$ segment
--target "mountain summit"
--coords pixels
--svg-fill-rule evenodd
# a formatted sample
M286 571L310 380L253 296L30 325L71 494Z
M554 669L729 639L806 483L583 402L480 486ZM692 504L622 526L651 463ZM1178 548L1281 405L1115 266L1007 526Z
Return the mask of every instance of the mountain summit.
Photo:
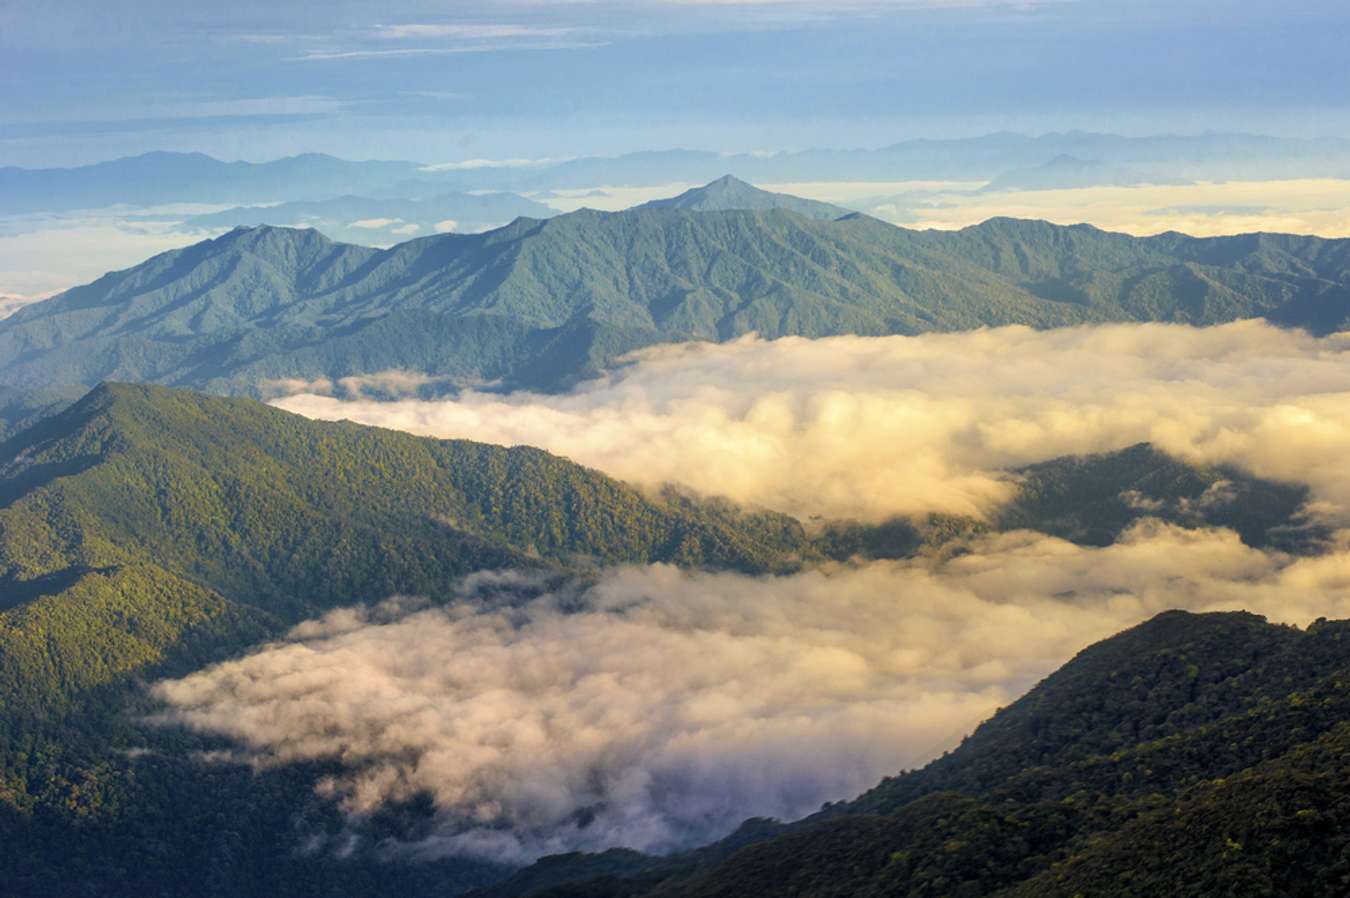
M853 213L846 209L819 201L763 190L729 174L709 183L689 190L675 197L652 201L637 208L676 208L694 211L718 211L741 210L751 211L786 210L817 220L834 220Z

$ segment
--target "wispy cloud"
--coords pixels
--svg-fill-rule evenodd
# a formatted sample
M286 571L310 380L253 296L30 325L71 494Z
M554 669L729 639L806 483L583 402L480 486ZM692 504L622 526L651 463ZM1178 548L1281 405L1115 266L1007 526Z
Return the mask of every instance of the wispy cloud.
M516 168L541 167L556 164L567 161L570 157L546 157L537 159L523 158L489 159L482 158L430 164L421 167L423 171L471 170L486 168Z
M577 29L566 27L543 27L515 24L396 24L396 25L376 25L372 30L373 37L395 40L436 38L469 39L489 39L555 37L571 33Z
M309 50L292 59L300 61L322 61L371 59L514 51L537 51L586 49L607 46L607 41L532 41L521 42L469 44L445 47L415 47L380 49L369 48L329 50Z

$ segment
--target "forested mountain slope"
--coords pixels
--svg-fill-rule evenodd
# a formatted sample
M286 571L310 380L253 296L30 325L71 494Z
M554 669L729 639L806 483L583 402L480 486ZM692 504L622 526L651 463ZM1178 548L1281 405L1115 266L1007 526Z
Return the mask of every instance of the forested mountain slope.
M1343 327L1350 309L1350 241L1271 235L1200 239L1171 234L1142 239L1076 226L998 219L957 232L910 232L858 214L835 221L811 220L787 211L694 211L658 207L615 213L583 211L544 221L524 219L488 234L428 236L383 251L332 242L317 232L266 227L244 229L171 253L21 310L0 323L0 383L22 391L121 380L191 387L217 393L259 395L270 379L346 376L401 368L445 378L447 383L491 380L549 390L562 389L634 348L672 341L729 339L754 331L765 337L906 334L1017 323L1040 327L1111 321L1175 321L1207 324L1259 316L1321 332Z
M1014 501L993 520L932 519L880 525L832 524L810 534L791 518L670 492L652 496L539 450L430 439L352 424L315 422L245 399L219 398L154 386L107 384L0 446L0 837L6 845L0 875L12 894L50 894L53 878L105 895L378 894L410 889L453 891L499 878L504 872L479 863L387 864L366 853L342 863L296 855L295 814L337 833L346 825L336 808L313 797L323 766L297 765L253 775L243 768L202 763L196 753L229 750L220 740L147 725L146 680L184 673L256 645L331 607L374 602L396 594L451 598L461 575L485 568L525 568L584 582L599 565L652 561L754 572L792 571L833 558L906 557L1002 527L1037 527L1088 544L1110 542L1147 511L1186 526L1236 525L1254 545L1286 538L1307 493L1226 469L1189 466L1144 446L1080 459L1059 459L1016 474L1022 485ZM889 809L938 788L985 789L1043 755L988 750L988 760L886 785L857 806ZM397 808L364 823L372 846L424 818ZM756 826L699 857L709 863L777 828ZM585 867L626 870L652 861L622 854ZM1293 631L1268 627L1274 641L1294 639ZM1196 503L1217 488L1223 501ZM1012 743L1031 742L1014 725Z
M597 878L586 855L549 859L482 895L587 896L879 896L1208 896L1213 894L1308 896L1343 894L1350 888L1350 728L1350 622L1320 622L1305 631L1269 624L1253 615L1168 613L1090 648L975 731L960 747L921 770L891 778L853 802L834 805L801 823L776 828L758 822L748 847L713 848L667 859L612 855L610 872Z
M0 878L6 895L51 894L57 882L71 894L369 894L376 888L455 889L493 872L477 862L412 865L379 864L371 855L342 865L297 855L295 814L311 813L341 829L336 808L315 805L313 789L322 772L303 765L254 777L247 769L202 763L194 754L220 745L147 724L146 679L190 671L275 637L297 622L334 606L375 602L399 594L452 599L458 578L475 570L512 567L583 578L600 563L658 561L762 571L796 566L806 545L801 527L789 518L680 497L655 498L540 450L427 439L357 425L316 423L249 400L216 398L158 387L108 384L0 446L0 842Z

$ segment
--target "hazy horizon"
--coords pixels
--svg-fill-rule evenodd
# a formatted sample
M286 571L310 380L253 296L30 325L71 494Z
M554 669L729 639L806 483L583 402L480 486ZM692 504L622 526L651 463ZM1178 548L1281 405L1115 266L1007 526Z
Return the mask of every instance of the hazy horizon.
M914 137L960 137L1003 130L1038 132L1077 129L1131 134L1236 131L1313 137L1350 135L1350 107L1335 75L1349 13L1339 4L1317 0L1268 9L1235 0L1215 0L1190 11L1152 0L860 0L842 3L770 2L496 2L450 6L418 0L289 5L248 2L205 8L148 0L111 5L79 0L14 0L0 9L0 68L10 86L0 116L0 165L72 165L164 148L253 161L311 151L351 158L410 158L434 163L479 158L556 158L688 145L726 152L885 145Z

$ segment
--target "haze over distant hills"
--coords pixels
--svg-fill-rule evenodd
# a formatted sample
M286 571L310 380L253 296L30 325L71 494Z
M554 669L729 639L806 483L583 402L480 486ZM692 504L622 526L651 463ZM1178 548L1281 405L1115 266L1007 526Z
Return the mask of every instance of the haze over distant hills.
M282 200L315 199L360 192L384 191L408 179L430 180L418 164L409 162L353 162L322 154L306 154L263 163L224 162L200 153L153 152L80 167L46 169L0 168L0 196L4 197L2 209L8 214L90 208L118 204L145 206L184 202L215 203L274 202Z
M477 169L470 174L483 184L498 184L504 189L528 189L532 186L575 188L601 185L630 186L676 182L701 183L727 173L752 182L956 180L985 182L1004 173L1044 165L1063 155L1126 168L1156 183L1199 179L1343 176L1350 174L1350 141L1338 139L1311 140L1239 134L1167 135L1140 137L1073 131L1032 136L1002 132L971 138L909 140L876 149L824 149L766 154L734 154L681 150L635 153L613 158L585 158L534 169Z
M188 216L179 227L188 232L214 232L222 228L264 225L315 228L336 241L373 245L389 245L412 237L445 232L473 233L504 226L519 217L546 218L556 214L555 210L541 203L510 193L449 193L420 199L384 198L345 196L323 200L298 201L267 206L244 206L213 213Z
M1064 131L1034 137L1008 133L944 140L911 140L875 149L822 149L762 154L733 154L683 149L637 152L615 157L585 157L563 162L533 165L428 166L414 161L348 161L321 154L307 154L263 163L223 162L199 153L154 152L75 168L31 169L0 167L1 210L11 214L124 204L144 206L183 202L270 203L349 196L423 198L456 191L487 190L516 192L706 182L728 173L752 182L945 180L983 182L1006 176L1033 189L1119 183L1122 177L1148 183L1173 183L1197 180L1350 177L1350 141L1335 139L1312 140L1239 134L1137 137ZM1065 166L1064 159L1091 163ZM1037 169L1035 179L1022 173Z

